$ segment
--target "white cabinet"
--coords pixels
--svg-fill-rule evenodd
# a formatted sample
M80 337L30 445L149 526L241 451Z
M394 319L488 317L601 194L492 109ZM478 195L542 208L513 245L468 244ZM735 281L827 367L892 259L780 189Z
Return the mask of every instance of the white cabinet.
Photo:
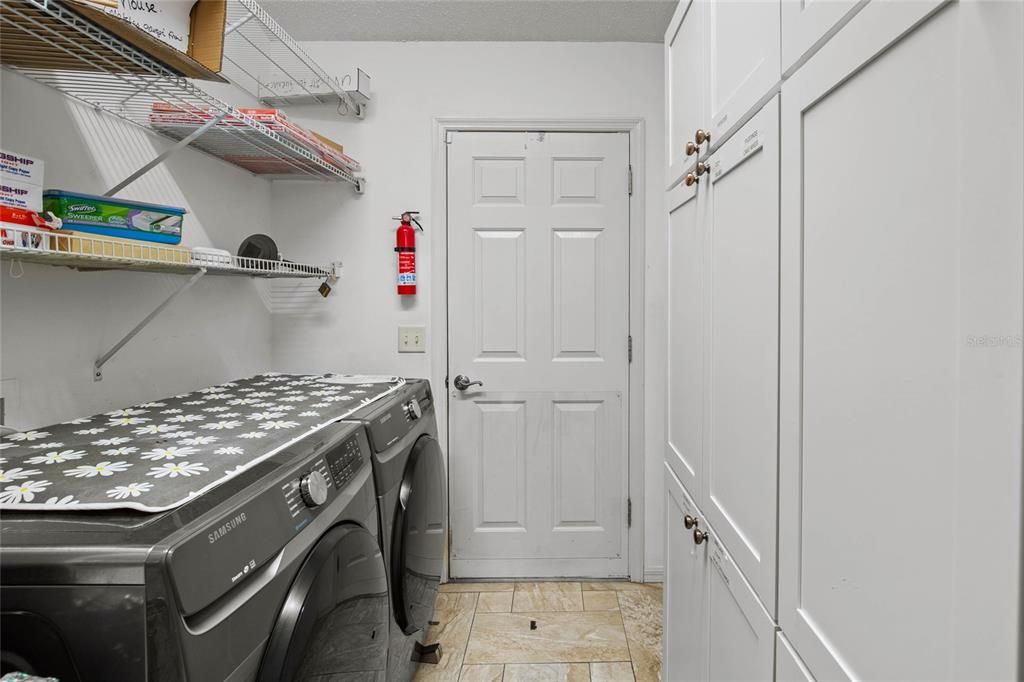
M704 162L708 168L692 186L679 185L670 193L669 260L669 368L666 460L702 510L771 614L775 609L778 349L779 137L779 104L776 96Z
M781 71L780 0L681 0L665 35L665 51L668 188L678 184L696 160L696 155L687 155L687 144L695 142L698 128L709 133L712 147L723 141L754 111L777 91ZM705 142L701 148L706 153L711 148Z
M666 122L667 141L666 156L668 164L667 179L669 188L680 182L686 170L697 159L686 154L686 143L693 140L694 131L702 124L705 81L704 76L704 14L706 7L706 0L680 0L665 36Z
M704 297L703 293L704 235L705 190L697 185L688 187L680 183L668 194L670 208L668 244L669 256L668 326L668 387L666 399L667 427L666 460L687 489L698 496L703 473L702 439L704 400Z
M777 632L776 637L775 664L775 682L816 682L783 632Z
M1022 214L1022 4L989 2L872 2L864 7L782 85L782 167L779 623L815 678L833 680L956 679L1017 679L1020 598L1022 353L1024 218Z
M707 564L704 547L693 542L693 528L687 528L688 519L699 519L699 512L670 469L666 468L665 507L667 511L666 568L663 646L663 679L675 682L688 682L706 679L707 667L706 645L707 581Z
M667 523L664 653L663 679L678 682L733 680L768 680L772 678L775 625L717 537L712 533L670 468L665 467ZM685 526L692 521L697 522L691 529ZM695 533L702 533L699 544Z
M867 0L782 0L781 10L782 56L782 72L787 75L824 43L846 21L866 4Z
M706 82L702 120L698 121L699 127L710 130L712 145L722 141L743 122L745 117L776 92L781 72L780 0L719 0L714 2L707 2L704 44L707 55L705 67Z
M710 174L706 216L705 303L706 336L703 477L697 499L716 534L721 538L770 613L775 613L777 504L778 310L779 264L779 104L777 95L710 157Z

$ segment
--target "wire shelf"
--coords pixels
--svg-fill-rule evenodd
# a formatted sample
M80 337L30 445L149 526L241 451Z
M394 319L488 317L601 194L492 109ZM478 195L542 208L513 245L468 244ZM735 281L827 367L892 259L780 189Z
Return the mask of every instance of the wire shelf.
M349 182L359 188L361 181L350 168L342 167L286 129L275 129L213 97L140 50L95 25L56 0L3 0L0 4L0 39L6 59L10 45L18 48L18 61L4 66L60 91L68 97L175 140L181 140L216 117L222 120L191 142L191 146L262 176Z
M81 270L125 270L185 274L203 271L209 275L227 275L269 278L315 278L324 279L337 276L336 266L325 266L234 256L212 257L204 253L194 253L189 248L142 241L108 239L78 232L46 231L4 223L0 240L0 258L9 261L17 260L54 266L64 266Z
M359 111L358 105L335 78L330 77L255 0L227 0L227 19L225 31L223 75L265 105L274 107L311 104L337 104L344 107L346 113Z

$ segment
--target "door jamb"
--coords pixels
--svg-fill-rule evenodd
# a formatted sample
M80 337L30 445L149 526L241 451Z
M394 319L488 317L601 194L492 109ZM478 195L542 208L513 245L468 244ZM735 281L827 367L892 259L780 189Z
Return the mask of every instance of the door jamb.
M628 440L629 497L635 511L627 531L628 573L632 582L644 582L645 528L644 336L645 212L645 120L641 118L580 118L558 119L456 118L435 117L432 126L432 166L431 193L434 229L431 234L430 258L426 280L431 288L433 302L430 318L434 341L431 345L430 378L436 395L444 391L444 400L435 400L439 438L444 454L446 486L450 484L448 465L449 440L448 429L448 390L445 386L448 368L447 157L446 148L449 132L530 132L624 132L629 134L629 159L633 174L633 190L630 198L629 251L629 333L633 341L633 362L629 365ZM446 533L442 581L448 581L450 556ZM450 522L446 496L445 520Z

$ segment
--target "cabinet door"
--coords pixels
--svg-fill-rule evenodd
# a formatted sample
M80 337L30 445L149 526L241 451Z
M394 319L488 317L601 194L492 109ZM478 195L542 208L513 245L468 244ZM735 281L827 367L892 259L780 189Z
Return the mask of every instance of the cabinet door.
M668 164L667 179L669 189L680 182L687 168L696 161L696 156L687 156L685 150L687 141L692 141L694 132L701 124L704 87L703 16L705 9L705 0L680 0L665 36L666 119L667 141L666 157Z
M706 543L709 558L708 575L708 679L717 682L732 681L772 680L773 668L775 624L741 574L718 539L712 534Z
M698 186L688 187L680 184L669 193L668 278L668 361L666 445L666 460L692 496L698 497L702 478L702 454L704 394L703 263L704 240L703 235L704 220L700 214L704 206L704 199L698 199Z
M777 90L780 77L780 0L716 0L707 4L705 41L707 56L705 67L707 80L704 116L700 127L711 130L713 145L724 141L728 135Z
M704 450L704 489L698 500L711 524L770 613L775 614L777 517L777 486L779 219L779 104L777 95L711 157L710 186L708 193L707 269L706 278L707 377Z
M775 668L774 682L816 682L788 640L782 632L777 632L776 637Z
M692 530L686 529L684 519L687 515L698 519L698 512L670 468L666 467L666 577L664 592L663 679L678 682L698 681L707 679L705 648L706 628L706 561L703 548L694 543Z
M808 57L854 14L865 5L868 0L781 0L782 72L788 75Z
M1021 491L1022 375L1024 211L1019 150L1024 146L1024 20L1021 2L869 2L782 86L782 243L781 248L779 621L816 679L1017 679ZM966 538L973 554L962 554Z

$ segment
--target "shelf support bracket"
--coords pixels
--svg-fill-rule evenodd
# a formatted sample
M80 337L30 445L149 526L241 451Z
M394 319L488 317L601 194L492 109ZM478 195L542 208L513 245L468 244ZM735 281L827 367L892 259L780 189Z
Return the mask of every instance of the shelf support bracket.
M112 357L144 328L161 312L178 297L194 285L208 271L202 267L148 315L109 350L97 359L94 366L94 381L102 381L102 368Z
M102 196L112 197L156 166L162 163L172 155L189 144L223 120L228 113L221 113L208 121L187 136L178 141L173 145L109 190Z

